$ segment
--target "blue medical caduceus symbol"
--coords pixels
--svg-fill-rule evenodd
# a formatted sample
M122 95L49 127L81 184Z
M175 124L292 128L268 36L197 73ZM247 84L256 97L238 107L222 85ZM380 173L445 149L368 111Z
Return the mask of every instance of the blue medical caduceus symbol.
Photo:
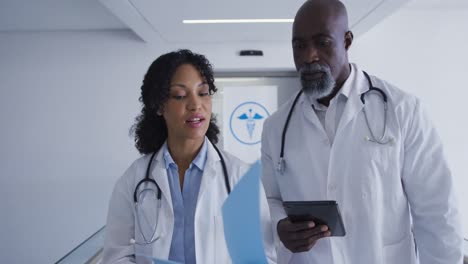
M246 127L248 131L250 138L251 139L252 139L254 128L255 130L255 121L258 120L263 119L264 117L258 113L252 114L252 109L250 109L249 108L248 113L243 113L242 115L238 116L238 119L242 120L246 120Z

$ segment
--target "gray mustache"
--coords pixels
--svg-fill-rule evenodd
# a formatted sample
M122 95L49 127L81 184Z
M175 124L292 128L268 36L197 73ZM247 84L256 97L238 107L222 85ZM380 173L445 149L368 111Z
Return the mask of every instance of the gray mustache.
M318 72L328 72L330 71L329 67L325 66L326 65L321 65L317 63L312 63L314 64L306 64L302 66L299 70L300 74L312 74Z

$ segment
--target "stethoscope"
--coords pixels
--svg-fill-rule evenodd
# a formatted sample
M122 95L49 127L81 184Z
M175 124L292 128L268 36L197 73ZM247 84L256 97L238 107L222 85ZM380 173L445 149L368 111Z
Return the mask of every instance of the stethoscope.
M142 197L148 193L151 195L157 196L156 207L157 213L161 206L161 190L159 186L154 179L150 179L150 170L152 162L156 153L155 151L151 157L147 166L145 178L139 181L135 188L134 193L134 201L135 211L137 222L136 220L137 227L144 240L143 242L138 242L134 239L130 239L130 243L134 244L143 245L148 245L153 243L158 240L161 236L156 236L156 230L159 219L159 213L156 214L156 219L155 223L152 227L151 237L146 237L142 229L142 224L140 214L140 206L139 201L141 201ZM212 145L218 154L220 158L223 170L225 185L228 196L231 191L231 187L229 181L227 169L224 158L218 148L213 144ZM146 187L139 192L138 192L140 185L145 184L143 183L152 184L157 187L157 193L151 188Z
M370 137L366 137L365 140L383 145L393 142L393 138L386 138L387 126L388 104L387 100L387 96L384 91L379 88L373 86L370 76L364 71L363 72L369 84L369 90L361 94L360 99L364 106L363 111L366 123L367 126L370 132ZM365 96L369 93L373 92L379 94L382 99L384 107L384 128L381 138L377 139L372 130L370 126L365 108ZM290 109L282 132L281 146L280 157L277 166L277 171L283 174L285 165L284 156L284 149L286 134L288 127L292 114L297 102L303 91L302 89L296 96Z

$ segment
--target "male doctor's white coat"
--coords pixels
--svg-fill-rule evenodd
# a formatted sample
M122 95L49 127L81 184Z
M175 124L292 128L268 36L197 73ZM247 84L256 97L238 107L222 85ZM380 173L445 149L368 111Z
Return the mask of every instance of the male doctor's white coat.
M153 263L147 259L135 255L144 255L162 259L168 259L171 244L174 225L174 218L171 195L162 151L160 149L154 158L150 177L156 181L160 187L162 192L160 213L155 237L160 236L152 245L143 245L131 244L129 240L134 239L138 242L144 241L136 223L135 211L133 198L134 190L138 182L144 178L149 160L151 155L146 155L136 160L118 181L114 189L110 203L107 221L102 264ZM221 161L213 146L208 142L207 158L200 187L195 215L195 247L197 263L204 264L231 263L230 257L225 240L221 208L225 200L228 196L224 179ZM260 215L265 251L269 264L276 263L276 253L274 245L269 211L263 187L260 188ZM226 165L232 190L248 168L246 164L226 152L222 152ZM151 235L151 230L143 230L148 239Z
M365 140L370 134L365 119L360 95L369 89L369 85L363 73L353 63L352 68L353 73L346 82L352 87L345 107L337 128L334 140L331 144L323 127L305 95L301 95L293 112L286 136L284 153L285 169L283 175L276 169L280 157L281 137L286 118L295 95L264 123L262 142L263 181L269 204L275 231L279 220L287 217L281 201L336 200L339 205L347 233L345 237L321 238L309 252L292 254L278 239L278 233L274 231L278 250L278 263L337 264L409 264L418 263L427 264L432 263L461 264L463 256L459 214L454 196L454 185L443 154L441 142L430 122L422 111L418 100L376 77L371 77L374 86L382 89L388 97L387 135L394 139L392 144L382 145ZM370 124L375 135L379 137L383 130L384 112L381 97L368 94L365 105Z

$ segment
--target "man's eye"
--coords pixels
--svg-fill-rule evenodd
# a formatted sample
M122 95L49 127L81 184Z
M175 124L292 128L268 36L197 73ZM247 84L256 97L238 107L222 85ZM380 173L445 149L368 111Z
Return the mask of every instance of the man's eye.
M297 41L296 41L292 43L293 47L294 48L296 49L300 49L304 48L305 45L301 42Z
M331 45L331 41L330 40L322 39L324 40L319 40L317 44L321 47L329 47Z

